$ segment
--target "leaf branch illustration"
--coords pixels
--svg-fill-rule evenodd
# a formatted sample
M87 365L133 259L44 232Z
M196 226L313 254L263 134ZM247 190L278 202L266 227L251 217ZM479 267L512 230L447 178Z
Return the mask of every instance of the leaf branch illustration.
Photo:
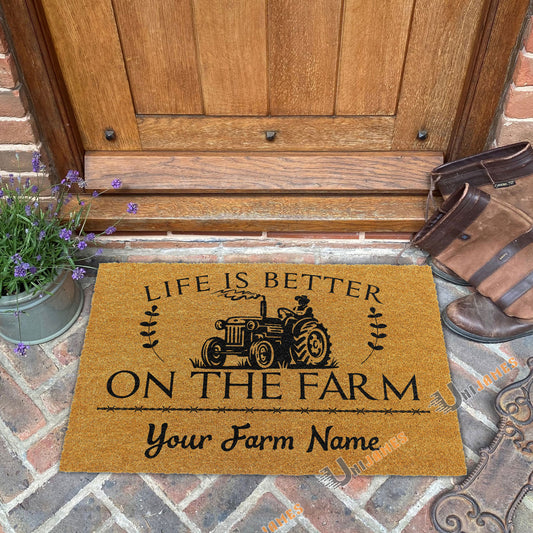
M375 330L370 332L371 336L376 340L367 342L367 345L372 349L368 356L361 362L364 363L373 355L375 351L383 350L384 346L380 344L380 340L388 336L382 330L387 327L386 324L378 322L378 319L384 315L376 311L375 307L371 307L369 316L367 317L375 321L369 325Z
M158 308L156 305L152 305L151 311L145 311L145 315L150 317L149 321L144 321L139 324L148 329L140 331L140 335L146 338L148 342L144 343L142 346L147 349L151 349L158 358L163 361L154 348L159 342L157 339L152 339L156 332L156 330L152 330L152 327L158 323L153 318L159 316L159 313L156 312Z

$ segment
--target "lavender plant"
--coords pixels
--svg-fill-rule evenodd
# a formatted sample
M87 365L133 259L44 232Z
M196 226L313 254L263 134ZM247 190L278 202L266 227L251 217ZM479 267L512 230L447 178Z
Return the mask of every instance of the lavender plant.
M23 178L11 175L1 181L0 196L0 296L15 295L23 292L42 293L46 285L52 282L62 270L70 270L73 279L78 280L85 277L87 265L82 261L101 253L99 248L91 255L85 250L93 244L97 236L113 234L122 217L104 231L98 234L85 232L85 225L93 200L101 194L95 191L87 202L78 194L72 192L75 184L85 191L85 184L77 171L71 169L60 183L52 186L43 187L42 167L38 152L33 156L33 167L35 178ZM126 209L127 213L136 214L138 205L130 202ZM26 346L21 342L14 350L20 355L25 355ZM120 179L113 179L110 188L119 189L122 185ZM76 202L75 208L64 208L71 202ZM68 219L64 214L69 209Z

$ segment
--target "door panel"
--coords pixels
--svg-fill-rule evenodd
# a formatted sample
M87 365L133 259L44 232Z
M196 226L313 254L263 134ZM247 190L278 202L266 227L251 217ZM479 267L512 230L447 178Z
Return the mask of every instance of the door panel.
M338 90L336 104L336 113L340 115L395 115L397 102L409 31L414 0L391 0L387 2L374 2L366 0L345 0L345 7L339 63Z
M484 13L484 3L479 0L439 0L436 5L435 0L417 0L415 9L398 108L394 137L392 147L399 150L414 150L420 148L420 143L417 139L417 130L427 130L428 138L423 145L425 149L438 149L446 151L453 129L479 34Z
M44 0L42 3L65 83L67 87L85 149L140 149L140 144L133 103L112 6L110 0ZM106 128L113 128L117 133L116 138L112 143L105 141L104 132Z
M193 4L195 17L195 26L198 43L198 54L206 115L266 115L268 107L267 96L267 76L265 0L232 0L228 2L214 2L210 0L195 0Z
M200 151L235 150L274 151L286 150L303 151L368 150L389 150L394 127L394 117L376 116L346 117L183 117L143 116L138 119L142 150L196 150ZM273 142L266 141L266 131L276 131L276 136Z
M202 94L196 56L192 9L189 0L145 0L141 3L128 0L114 0L113 5L122 45L125 62L136 112L142 114L203 114Z
M336 73L341 24L342 0L315 0L311 2L288 0L268 0L269 67L270 111L272 115L333 115L335 106Z

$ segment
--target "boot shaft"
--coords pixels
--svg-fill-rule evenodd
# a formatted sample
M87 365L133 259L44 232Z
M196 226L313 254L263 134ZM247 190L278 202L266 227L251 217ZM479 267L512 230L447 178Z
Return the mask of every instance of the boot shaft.
M530 143L522 142L497 148L455 161L444 164L434 169L431 174L431 190L436 186L445 199L463 184L468 183L501 200L515 206L533 216L533 149Z
M465 184L450 195L413 239L413 243L429 253L475 287L482 294L488 297L508 315L525 319L533 319L533 233L533 219L516 207L490 195L480 189Z

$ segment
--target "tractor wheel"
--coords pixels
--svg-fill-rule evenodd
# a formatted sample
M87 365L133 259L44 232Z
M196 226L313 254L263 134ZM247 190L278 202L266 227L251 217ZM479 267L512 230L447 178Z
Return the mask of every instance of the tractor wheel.
M326 328L321 324L314 320L303 320L295 325L293 332L293 343L291 350L294 361L298 364L313 366L323 366L327 363L330 353L331 343Z
M206 340L202 347L202 360L206 367L220 367L224 365L226 358L225 348L225 344L223 340L217 337L213 337Z
M274 363L276 357L274 348L271 343L265 340L258 340L251 344L249 357L252 367L262 369L270 368Z

